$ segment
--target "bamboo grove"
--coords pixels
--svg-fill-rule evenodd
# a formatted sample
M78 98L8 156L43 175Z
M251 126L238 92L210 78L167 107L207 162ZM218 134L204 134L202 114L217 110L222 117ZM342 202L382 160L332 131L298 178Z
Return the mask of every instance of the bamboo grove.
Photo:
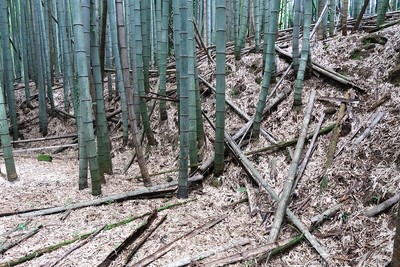
M225 112L225 68L227 44L234 44L235 59L239 62L247 41L255 42L255 52L264 54L263 78L256 111L252 120L253 137L258 139L261 129L261 121L275 75L275 43L278 30L293 28L292 44L293 68L297 73L294 91L294 107L301 107L302 86L309 62L309 43L314 33L312 25L317 22L316 38L321 39L338 33L347 34L346 19L378 14L378 24L384 23L386 12L396 10L400 4L399 0L341 0L306 0L300 1L286 0L153 0L149 1L129 0L25 0L11 1L2 0L0 4L0 17L1 29L0 72L4 74L0 79L0 134L8 181L18 179L13 159L12 141L19 138L18 122L14 86L14 80L25 85L24 104L28 107L37 106L39 111L38 129L43 136L47 136L49 117L54 116L55 108L52 86L58 80L63 80L63 110L75 118L79 150L79 190L92 185L92 195L101 195L101 184L105 182L104 174L112 174L111 147L105 108L106 101L115 98L120 102L122 138L125 146L131 139L134 149L133 154L139 164L144 183L148 187L151 183L143 147L143 135L148 146L157 145L157 137L152 130L150 120L150 108L145 98L155 94L159 108L158 119L163 121L168 119L166 86L167 82L167 71L172 68L176 79L175 88L177 93L180 149L179 162L178 197L187 198L188 175L200 164L198 154L205 144L205 140L197 64L197 53L201 48L216 55L216 61L210 56L210 62L215 63L216 83L216 122L214 173L215 177L222 175L224 170ZM150 84L150 70L158 70L158 83L154 89ZM35 85L38 95L33 97L30 86L32 80ZM91 183L87 182L90 173ZM115 87L112 81L115 76Z

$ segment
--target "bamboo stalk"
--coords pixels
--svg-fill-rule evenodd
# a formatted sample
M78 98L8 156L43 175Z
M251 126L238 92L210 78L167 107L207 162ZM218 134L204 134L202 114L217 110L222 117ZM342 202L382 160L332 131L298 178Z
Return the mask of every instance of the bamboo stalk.
M368 217L372 217L386 210L395 204L400 200L400 193L396 193L394 196L376 206L373 207L367 210L364 214L364 216Z
M8 244L0 246L0 254L2 254L13 247L17 245L23 241L31 237L37 233L39 232L39 231L42 227L42 225L39 225L32 230L18 238L16 241L8 243Z
M298 141L298 137L287 141L283 141L276 144L267 146L256 150L246 152L245 154L247 155L251 155L263 152L280 149L285 148L289 146L295 145ZM336 124L331 124L319 130L318 135L325 135L329 133L335 128ZM306 137L306 141L307 140L313 137L313 133L309 133Z
M64 145L46 146L45 147L29 148L23 149L13 150L13 153L25 153L35 151L43 150L54 149L65 148L74 147L78 145L79 144L64 144ZM1 156L3 156L3 153L0 153Z
M297 142L295 152L293 157L285 184L282 192L280 198L277 209L274 216L274 221L272 225L268 240L271 243L275 242L278 238L285 214L285 210L286 210L289 203L290 194L292 190L295 180L297 169L303 148L306 138L309 122L310 122L316 94L316 90L313 90L310 95L306 108L303 123L302 129Z
M151 234L164 222L167 217L167 215L164 215L157 223L154 227L150 229L146 235L132 248L131 249L127 257L126 257L124 266L126 266L130 260L141 246L142 246Z
M157 216L157 210L154 210L149 216L145 222L144 222L129 235L119 246L111 251L107 256L98 266L99 267L108 267L119 255L123 253L123 251L127 249L127 247L131 244L142 234L143 234L156 218Z
M134 198L143 195L162 192L168 189L168 191L174 190L173 188L177 186L177 182L172 182L170 183L160 184L149 187L145 187L134 191L130 191L110 196L82 202L68 205L41 209L39 210L24 212L26 211L13 212L15 213L0 214L0 218L1 217L9 216L18 214L24 217L40 216L53 214L62 212L67 210L71 210L78 209L86 207L91 206L101 205L111 203L116 201L120 201ZM190 178L189 177L189 182L193 182L200 181L204 178L201 174Z
M310 143L307 151L300 166L299 167L296 175L296 179L292 188L291 194L294 190L297 186L297 185L303 174L310 158L314 150L314 146L320 129L322 125L325 115L324 111L320 116L318 123L314 132L314 134Z
M322 176L321 185L321 191L325 190L328 184L328 181L327 172L331 166L333 162L335 152L340 132L340 124L345 115L346 107L346 103L342 102L340 106L336 123L334 128L333 131L330 143L328 149L327 157L324 168ZM346 93L346 98L348 98L350 94Z
M65 139L70 138L74 138L78 136L75 134L68 134L70 135L58 136L52 136L40 138L28 139L23 140L11 141L12 144L26 143L33 142L45 141L52 140Z
M270 251L275 248L280 247L292 241L293 237L289 239L283 240L278 242L268 243L264 245L254 248L238 253L219 259L211 261L209 261L205 263L200 265L201 266L213 266L215 267L220 266L224 266L230 264L232 264L239 261L251 259Z

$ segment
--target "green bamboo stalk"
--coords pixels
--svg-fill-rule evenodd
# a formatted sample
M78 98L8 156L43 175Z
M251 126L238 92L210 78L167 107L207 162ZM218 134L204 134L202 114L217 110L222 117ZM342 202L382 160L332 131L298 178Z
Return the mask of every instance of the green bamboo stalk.
M293 64L293 68L296 74L297 70L298 72L299 64L299 48L300 30L301 10L301 1L294 1L294 9L293 30L292 46Z
M31 107L30 94L29 77L28 60L27 29L27 24L25 8L27 7L25 2L23 1L19 1L20 9L19 8L20 14L20 22L21 28L20 33L21 45L23 73L23 77L25 88L24 93L25 91L25 99L27 106Z
M134 15L135 19L135 43L136 61L136 65L137 85L140 98L139 100L140 104L140 114L142 119L144 130L146 134L147 139L150 145L157 145L151 128L150 122L147 105L145 99L143 98L145 95L145 72L143 52L144 51L143 42L142 35L143 37L142 31L143 27L140 23L144 21L141 17L142 11L138 5L135 5Z
M150 86L149 77L151 46L150 48L151 25L151 12L150 1L141 1L141 22L140 27L141 25L142 43L142 48L143 74L144 90L147 94L150 90Z
M113 0L108 0L108 14L112 44L112 49L114 57L117 72L116 79L117 88L119 95L121 99L122 121L123 135L123 144L126 145L128 140L128 116L127 99L125 91L125 85L123 77L122 67L118 41L117 24L116 18L115 1Z
M44 57L43 61L45 68L45 75L47 92L47 96L49 100L50 104L51 112L55 112L55 107L53 94L52 85L54 80L53 63L52 56L54 52L52 48L52 45L50 41L50 27L49 16L51 16L50 11L49 5L49 1L44 1L43 10L44 28L42 28L43 23L40 23L41 27L40 28L40 34L43 35L41 39L42 43L42 54ZM40 4L39 9L40 11Z
M161 97L166 97L166 82L167 78L166 71L167 67L168 45L168 37L169 15L169 0L162 0L162 4L159 14L162 18L160 22L159 45L159 51L158 55L159 59L159 78L160 76L159 91ZM167 115L166 104L166 100L160 99L160 120L167 120L168 116ZM157 1L161 2L161 0Z
M111 146L107 123L104 99L103 94L103 87L101 71L99 51L98 47L99 41L98 13L98 1L92 0L90 2L91 7L90 11L91 25L91 61L93 76L93 80L95 91L95 97L97 140L98 157L100 174L103 178L104 173L112 174Z
M378 3L377 20L377 24L378 26L382 25L385 21L386 12L387 12L389 5L389 0L380 0Z
M198 163L198 157L197 134L197 115L196 111L197 107L196 97L195 74L195 61L198 59L195 56L195 36L194 32L193 11L193 4L192 0L188 0L188 14L187 12L188 19L188 23L187 27L188 31L188 62L189 96L189 157L191 166L196 166Z
M253 137L257 139L259 136L261 125L261 121L268 94L268 89L270 85L271 79L273 78L275 54L274 55L275 48L275 44L279 12L280 0L272 0L270 8L270 12L271 14L268 26L268 39L266 55L266 59L264 69L264 75L262 83L262 86L257 107L256 112L254 119L253 130Z
M39 109L39 130L43 136L46 136L48 131L48 121L46 104L45 77L45 70L42 52L43 51L41 42L40 27L41 22L39 18L40 16L39 8L37 7L41 4L31 1L31 10L33 34L34 45L36 53L35 54L35 63L36 69L35 67L36 87L38 91Z
M262 0L255 0L254 3L254 11L255 29L255 47L256 53L258 53L260 49L261 28L261 10L260 1Z
M3 55L4 73L5 82L4 86L6 91L7 101L11 124L13 140L17 140L19 136L18 123L16 111L16 106L13 83L14 79L13 70L13 65L11 52L10 39L9 24L7 8L7 1L0 1L0 6L1 38Z
M13 152L10 138L9 133L6 110L6 105L3 92L2 79L0 79L0 134L2 150L6 168L7 178L8 181L14 181L18 178L16 170L13 156ZM0 63L0 73L2 73L2 68Z
M224 141L225 119L225 89L226 85L225 78L225 71L226 49L226 4L225 0L217 0L216 13L218 19L216 21L216 29L217 33L216 44L216 120L215 143L214 176L218 177L222 175L224 167Z
M83 138L85 145L89 162L92 185L92 195L101 195L101 179L99 169L98 159L95 139L94 134L92 112L92 102L89 90L89 76L87 64L87 59L85 50L84 33L81 10L81 0L73 0L72 5L73 20L74 40L76 59L76 65L78 76L79 98L80 98L79 113L82 114L82 124L80 125L83 129Z
M312 13L312 0L305 0L304 15L303 37L302 42L301 56L299 66L295 83L294 96L294 104L293 102L294 107L300 107L302 104L302 90L305 73L309 56L310 36L310 30Z
M188 4L186 0L173 0L175 1L179 1L180 23L180 57L181 61L180 72L180 123L180 143L179 168L178 189L177 194L178 198L188 198L188 166L189 144L189 65L189 52L190 48L188 22L189 18Z
M238 44L235 47L235 59L240 61L241 57L241 49L244 47L248 28L249 5L249 0L243 0L242 3L240 11L239 32L237 37L238 39L236 43Z

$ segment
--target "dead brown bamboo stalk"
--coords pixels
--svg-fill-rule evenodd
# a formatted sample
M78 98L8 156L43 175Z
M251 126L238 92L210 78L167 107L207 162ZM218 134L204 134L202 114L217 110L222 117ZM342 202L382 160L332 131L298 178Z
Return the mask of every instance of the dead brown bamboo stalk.
M125 262L123 266L126 266L134 255L147 240L150 235L164 222L167 217L167 215L165 215L161 217L161 218L156 224L153 228L150 229L146 235L144 235L142 239L137 242L134 247L130 249L130 251L128 255L125 259Z
M133 243L138 237L146 231L146 230L153 222L157 217L157 210L154 210L148 217L146 221L143 223L130 234L119 246L111 251L107 256L98 266L99 267L108 267L119 255L123 253L123 251L127 249L127 247Z

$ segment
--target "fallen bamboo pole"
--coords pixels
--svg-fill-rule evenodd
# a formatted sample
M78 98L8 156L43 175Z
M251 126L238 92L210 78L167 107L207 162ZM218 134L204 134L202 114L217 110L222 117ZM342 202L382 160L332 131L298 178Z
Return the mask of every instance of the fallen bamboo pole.
M68 210L78 209L90 206L94 206L106 204L112 202L125 200L135 198L146 195L154 193L159 193L167 190L172 191L176 189L173 187L177 187L178 182L174 180L174 182L156 185L149 187L140 188L140 189L110 196L96 199L73 204L62 206L47 208L42 209L33 211L19 211L17 212L0 214L0 217L4 217L18 214L23 217L27 217L47 215L58 213ZM188 182L194 182L201 181L204 177L201 175L197 175L189 178Z
M297 171L301 155L305 142L309 123L311 119L312 112L315 100L316 92L317 91L313 90L310 95L305 111L303 123L296 147L295 151L288 173L287 178L285 182L283 190L280 196L280 200L278 206L274 215L274 221L271 227L270 233L268 238L268 242L271 243L275 242L278 238L285 214L285 210L287 209L289 202L291 192L294 184Z

